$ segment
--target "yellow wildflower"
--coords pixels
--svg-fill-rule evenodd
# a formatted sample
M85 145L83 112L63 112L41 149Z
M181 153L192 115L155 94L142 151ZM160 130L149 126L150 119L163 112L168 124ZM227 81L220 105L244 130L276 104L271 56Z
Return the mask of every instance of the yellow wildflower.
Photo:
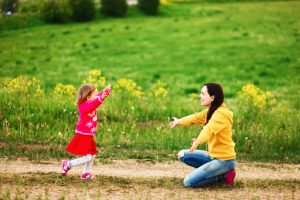
M101 70L91 70L90 72L89 70L88 78L82 82L84 83L82 84L91 83L95 86L95 87L99 89L100 88L102 88L106 86L106 81L105 77L102 76Z
M74 97L76 93L76 88L72 85L64 85L60 83L56 84L56 85L54 89L54 95L57 97Z
M170 0L160 0L160 4L164 5L169 3Z
M199 94L195 93L191 93L190 95L189 93L189 97L193 99L198 99L199 98Z
M44 92L40 85L40 80L39 80L35 78L30 78L26 76L18 76L20 77L13 78L9 78L5 79L2 83L3 90L9 94L22 95L27 96L25 97L34 96L39 97L44 96Z
M243 106L248 106L260 109L265 108L265 107L270 105L274 99L274 95L270 92L261 90L261 89L252 84L248 84L244 86L243 85L242 91L238 93L238 96L241 104L245 105Z
M39 87L38 87L35 92L34 95L34 97L43 97L45 93L44 94L44 90Z
M165 84L160 81L158 81L150 88L149 95L155 97L164 97L168 96L168 90L166 88Z
M122 78L118 80L116 85L115 88L115 89L120 90L125 90L130 94L136 97L140 98L144 95L142 91L141 87L137 86L136 82L132 81L134 80L123 78Z

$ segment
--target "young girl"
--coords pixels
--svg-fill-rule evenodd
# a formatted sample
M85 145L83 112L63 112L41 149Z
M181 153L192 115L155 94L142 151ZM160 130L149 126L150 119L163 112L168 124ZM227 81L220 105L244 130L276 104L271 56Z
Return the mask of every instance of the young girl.
M62 160L62 175L66 176L68 171L73 167L79 165L85 164L84 169L81 175L80 179L91 179L95 178L90 172L96 153L96 145L94 139L94 134L96 133L97 121L97 114L96 110L104 101L110 94L111 87L110 84L102 91L98 93L97 89L91 84L83 84L79 90L77 96L77 102L79 113L79 120L77 123L75 131L75 135L66 148L68 152L76 155L81 157L68 161L69 160Z
M214 83L205 83L199 96L202 106L209 107L203 111L178 119L174 117L174 121L170 122L170 127L173 128L177 126L190 126L195 124L204 126L197 139L192 139L193 143L190 149L183 150L179 151L178 156L179 160L197 169L184 178L184 187L203 187L223 180L226 185L231 186L233 185L236 173L234 169L236 165L236 154L234 149L235 145L232 139L232 131L233 113L231 112L223 101L224 97L223 91L221 85ZM196 150L197 146L206 142L208 145L208 151Z

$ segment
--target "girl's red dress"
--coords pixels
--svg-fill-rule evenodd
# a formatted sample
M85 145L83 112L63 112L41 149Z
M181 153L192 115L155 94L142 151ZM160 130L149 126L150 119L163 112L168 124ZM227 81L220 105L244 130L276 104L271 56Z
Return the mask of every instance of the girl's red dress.
M78 134L77 132L66 148L66 151L73 154L77 155L84 156L88 154L94 155L97 153L95 140L93 135L86 135Z

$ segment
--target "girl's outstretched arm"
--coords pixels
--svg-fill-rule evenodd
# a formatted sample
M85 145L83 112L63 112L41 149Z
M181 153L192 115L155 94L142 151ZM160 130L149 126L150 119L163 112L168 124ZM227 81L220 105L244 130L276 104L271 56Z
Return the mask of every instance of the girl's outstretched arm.
M101 92L103 92L101 96L102 98L103 99L104 99L110 95L111 88L111 84L109 83L107 87Z
M83 103L80 107L79 105L79 110L82 112L87 112L87 113L91 112L95 110L104 102L105 98L107 98L110 94L111 87L110 83L107 87L100 92L98 93L97 98L89 102Z

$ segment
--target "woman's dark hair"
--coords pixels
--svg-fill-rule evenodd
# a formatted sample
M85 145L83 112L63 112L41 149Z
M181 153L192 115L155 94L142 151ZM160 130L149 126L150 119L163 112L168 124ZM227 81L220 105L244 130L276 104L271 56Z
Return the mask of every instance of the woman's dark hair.
M214 99L210 106L208 111L207 116L206 124L208 123L210 119L213 114L219 107L223 103L224 99L224 95L223 90L221 85L216 83L206 83L203 85L207 87L208 94L211 96L214 96Z

